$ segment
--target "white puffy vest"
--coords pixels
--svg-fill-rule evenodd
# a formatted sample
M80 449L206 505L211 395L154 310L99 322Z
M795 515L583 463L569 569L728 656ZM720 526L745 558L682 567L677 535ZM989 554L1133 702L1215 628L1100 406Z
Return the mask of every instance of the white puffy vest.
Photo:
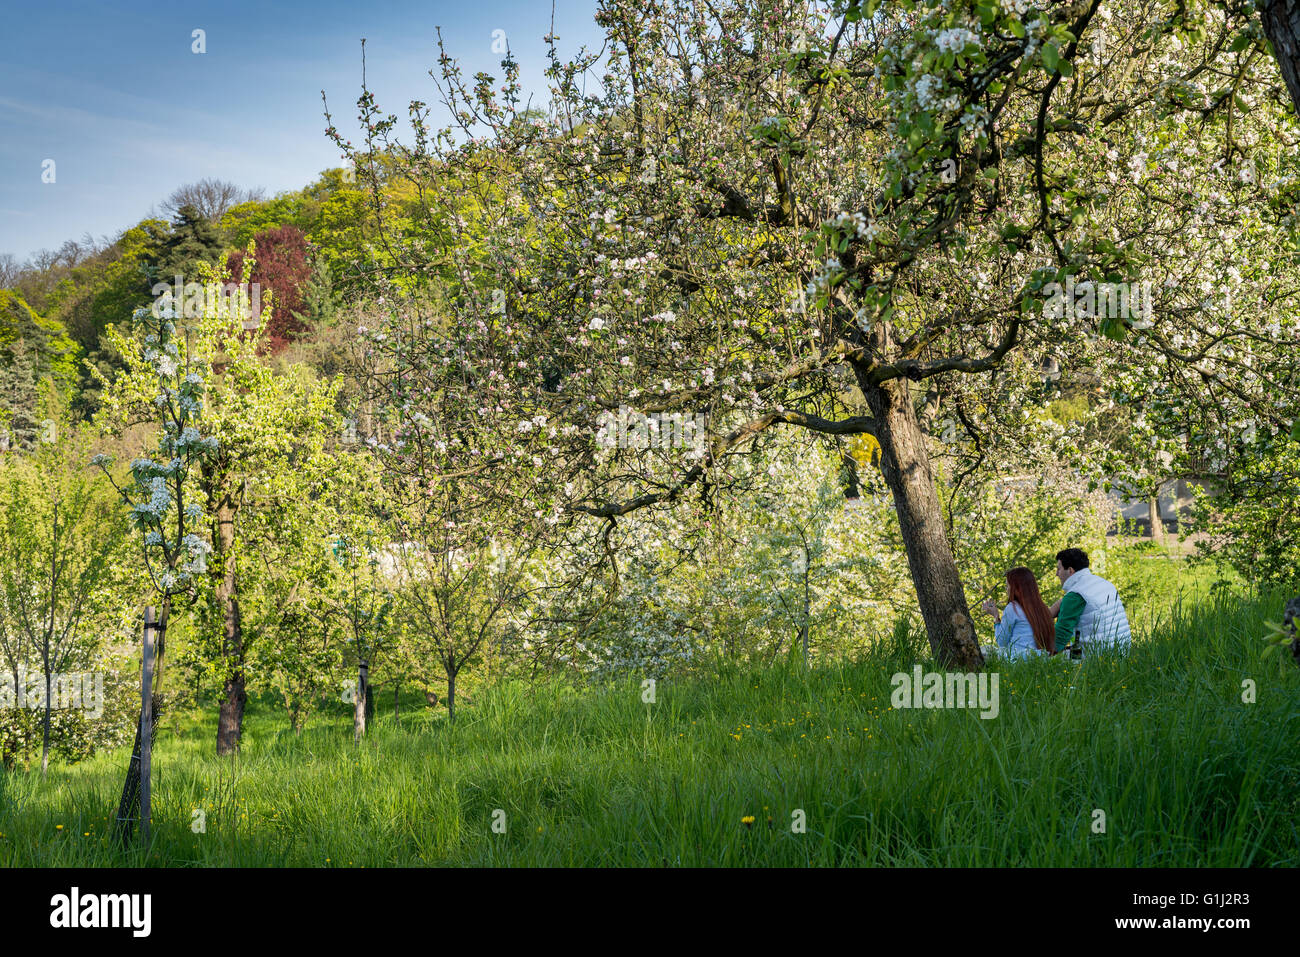
M1081 595L1086 603L1077 626L1085 651L1089 645L1102 646L1113 644L1129 645L1131 641L1130 628L1125 608L1114 586L1085 568L1076 572L1062 584L1063 590Z

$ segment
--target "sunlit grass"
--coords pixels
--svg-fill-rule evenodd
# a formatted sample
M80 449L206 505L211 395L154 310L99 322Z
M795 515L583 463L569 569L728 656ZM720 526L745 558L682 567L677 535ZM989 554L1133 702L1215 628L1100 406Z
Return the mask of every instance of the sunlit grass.
M152 845L120 853L109 838L127 755L121 749L72 767L0 775L0 866L117 865L204 866L577 865L1019 865L1184 866L1297 865L1300 855L1300 672L1287 662L1260 660L1262 620L1278 617L1281 595L1264 600L1174 600L1152 616L1127 659L1097 659L1082 666L1059 660L1002 665L1000 716L983 721L976 710L891 710L890 676L915 662L889 654L807 672L796 666L657 685L657 703L645 705L639 680L579 693L558 684L497 686L460 711L454 728L412 696L395 722L387 698L365 744L355 748L344 705L296 738L269 700L251 706L242 755L236 763L213 756L214 720L209 713L184 720L179 734L164 731L156 748ZM1256 682L1256 704L1242 702L1244 679ZM190 829L197 809L206 815L204 834ZM1105 831L1095 833L1096 811L1105 812ZM807 832L791 831L801 816Z

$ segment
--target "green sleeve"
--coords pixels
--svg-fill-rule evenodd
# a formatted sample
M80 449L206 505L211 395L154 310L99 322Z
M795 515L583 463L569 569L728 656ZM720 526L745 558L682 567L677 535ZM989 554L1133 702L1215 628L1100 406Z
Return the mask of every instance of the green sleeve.
M1061 649L1073 641L1075 629L1087 602L1077 592L1069 592L1063 597L1059 609L1055 629L1056 648Z

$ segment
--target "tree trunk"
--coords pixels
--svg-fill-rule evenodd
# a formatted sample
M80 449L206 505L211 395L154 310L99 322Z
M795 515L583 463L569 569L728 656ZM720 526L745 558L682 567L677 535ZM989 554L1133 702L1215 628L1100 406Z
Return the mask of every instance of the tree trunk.
M1261 19L1264 32L1271 44L1282 76L1292 99L1296 112L1300 116L1300 4L1293 0L1264 0L1260 8Z
M20 748L21 728L16 726L12 732L6 733L0 743L0 760L5 770L13 769ZM11 662L15 700L16 703L24 693L20 685L20 674L16 666ZM21 721L21 709L15 712L15 723Z
M1148 501L1148 509L1152 540L1159 542L1164 540L1164 529L1163 522L1160 515L1159 497L1158 493L1151 496Z
M810 572L808 551L805 547L804 554L804 570L803 583L804 587L803 608L803 619L801 629L801 637L803 656L805 668L810 667L809 652L810 593L809 588L809 578Z
M447 682L448 689L447 698L447 703L449 714L449 721L454 723L455 699L455 690L456 676L454 672L449 671Z
M222 613L224 631L222 649L222 662L225 675L223 696L219 708L216 749L219 756L238 751L242 734L242 723L246 702L242 629L235 570L234 522L235 508L232 496L228 493L223 496L216 510L217 559L221 578L215 589L217 602Z
M242 669L227 678L224 684L223 697L220 703L217 733L217 752L219 756L238 752L242 733L242 723L246 702L245 677Z
M50 742L51 702L52 680L50 657L57 603L58 568L57 564L58 544L58 502L54 507L53 534L51 552L51 585L49 617L42 653L42 661L45 683L45 695L43 720L42 769L42 779L47 775Z
M43 721L43 739L41 769L43 779L47 774L50 745L50 740L52 676L47 662L46 661L44 678L45 682L45 695Z
M395 720L399 717L400 703L400 682L395 682L394 689L394 716Z
M354 698L354 738L358 743L363 739L366 732L366 720L367 716L366 709L368 694L368 664L362 660L359 665L359 674L356 692Z
M141 792L141 722L137 721L131 757L114 827L116 837L121 847L126 847L133 833L136 817L139 812ZM154 636L153 675L153 687L151 691L151 746L156 740L156 733L161 713L161 705L159 692L161 669L164 657L166 629L170 613L170 599L164 599Z
M913 406L907 380L897 379L879 385L863 384L863 391L876 424L883 475L891 490L919 606L933 654L941 666L975 672L983 668L983 656L974 635L968 604L945 527L930 465L927 447Z
M861 493L860 479L857 470L857 461L850 452L845 442L841 438L837 445L838 450L845 477L845 498L849 500L859 499Z

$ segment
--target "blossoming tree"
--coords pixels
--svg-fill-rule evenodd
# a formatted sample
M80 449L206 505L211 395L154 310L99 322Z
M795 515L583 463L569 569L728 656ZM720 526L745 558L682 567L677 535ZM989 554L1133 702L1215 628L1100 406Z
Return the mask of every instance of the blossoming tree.
M381 114L368 90L360 99L361 147L329 130L379 198L393 179L420 184L421 218L443 229L436 242L383 233L391 265L378 281L393 308L390 323L367 334L383 365L390 414L406 419L436 398L440 413L422 433L444 477L508 472L507 494L569 522L612 523L635 510L662 508L726 478L728 460L770 427L793 426L832 436L871 434L878 442L929 641L938 660L967 669L981 666L964 587L942 515L931 462L941 410L961 436L1000 434L1022 417L1044 361L1101 378L1100 401L1180 422L1181 453L1232 452L1231 432L1249 421L1272 436L1289 432L1296 402L1289 350L1294 339L1296 180L1286 145L1295 142L1297 123L1252 8L1206 2L1136 10L1099 0L1041 5L1023 0L840 1L813 6L781 0L649 4L604 0L596 18L607 34L603 57L585 50L566 62L550 36L550 102L543 116L523 106L517 62L507 54L503 83L484 73L469 82L445 52L435 76L451 122L434 130L425 103L411 104L412 143L398 144L397 116ZM703 416L708 441L691 447L605 448L596 440L609 416L627 405L643 414ZM403 294L452 278L437 309Z
M193 595L198 578L206 573L211 544L200 534L205 512L196 486L197 472L217 449L217 439L202 434L197 426L202 412L205 368L192 366L183 341L176 335L176 309L171 305L137 310L136 327L146 333L142 344L115 326L108 329L108 339L124 358L127 368L114 383L104 382L104 401L100 422L108 431L120 430L128 424L147 423L157 428L157 446L153 455L138 457L130 464L129 481L119 483L112 473L110 457L100 454L91 461L103 470L129 510L130 520L140 535L141 563L153 587L160 610L155 638L153 684L150 690L154 729L162 711L159 691L163 677L167 626L176 596ZM120 840L128 840L139 808L141 776L141 729L137 723L136 736L115 824ZM140 402L144 394L152 395L152 401Z

